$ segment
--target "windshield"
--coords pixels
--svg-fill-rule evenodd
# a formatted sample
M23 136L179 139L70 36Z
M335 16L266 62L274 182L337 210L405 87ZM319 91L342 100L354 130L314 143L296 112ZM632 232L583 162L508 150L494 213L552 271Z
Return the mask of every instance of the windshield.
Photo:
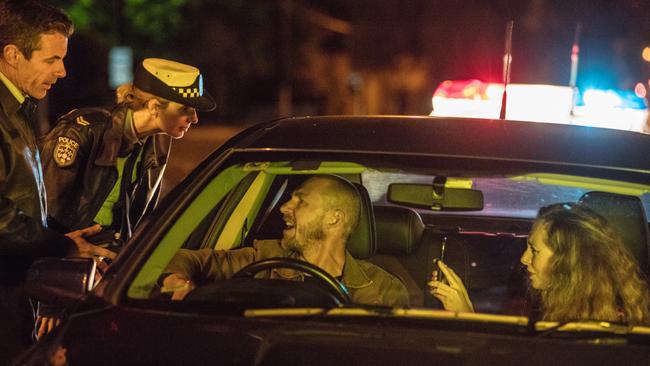
M484 206L483 210L471 212L476 215L527 218L534 218L539 208L553 203L577 201L591 189L548 184L543 184L533 180L517 180L504 177L471 177L472 187L482 192L484 197ZM390 183L417 183L430 184L434 177L425 175L398 173L388 173L369 170L363 173L362 178L374 203L382 205L390 204L385 197ZM650 194L646 193L640 196L646 213L646 217L650 217ZM448 211L443 214L450 214Z
M399 169L343 160L322 161L308 164L298 161L250 161L234 163L221 170L203 186L195 188L194 198L179 211L129 288L128 297L139 300L180 301L195 312L197 304L210 304L209 309L221 309L256 317L268 313L250 312L254 309L270 309L382 307L396 309L422 309L426 317L437 317L425 312L447 310L516 318L493 318L494 322L521 324L521 318L532 315L531 286L539 286L541 264L526 259L531 247L540 252L542 243L528 234L539 209L556 203L583 204L594 198L617 204L600 213L619 221L618 207L625 207L624 212L638 206L637 217L645 219L637 228L648 230L645 215L648 198L648 186L610 180L537 172L510 174L496 172L489 175L446 177L445 187L455 187L461 198L471 189L473 195L481 194L484 209L426 209L397 204L389 196L389 185L417 183L421 187L429 187L439 174L434 168L427 172L404 165ZM360 216L349 236L342 238L339 267L310 259L310 253L326 238L336 232L329 225L343 225L351 202L359 200ZM459 309L442 300L438 289L465 294L467 306ZM647 253L634 246L635 239L624 236L624 243L631 243L632 255L642 259ZM402 316L421 317L423 313L406 311ZM297 311L290 314L304 316L310 312Z

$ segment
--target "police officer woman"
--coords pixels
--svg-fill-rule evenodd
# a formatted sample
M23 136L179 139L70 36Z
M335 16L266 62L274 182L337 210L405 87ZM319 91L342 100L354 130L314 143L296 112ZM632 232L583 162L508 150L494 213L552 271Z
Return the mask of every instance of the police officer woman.
M172 139L182 138L191 125L198 122L197 111L209 111L215 109L215 102L203 88L202 76L199 70L192 66L164 59L148 58L137 66L133 83L120 86L117 90L117 105L111 112L98 108L87 108L74 110L60 118L54 128L43 139L41 147L50 216L56 224L65 229L82 228L94 223L100 223L105 229L114 229L117 237L124 241L128 240L134 227L156 204L162 177L168 158Z

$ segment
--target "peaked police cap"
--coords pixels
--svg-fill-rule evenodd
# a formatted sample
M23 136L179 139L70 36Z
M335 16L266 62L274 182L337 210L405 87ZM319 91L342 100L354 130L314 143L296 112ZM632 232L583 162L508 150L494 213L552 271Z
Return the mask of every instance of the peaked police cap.
M166 99L172 101L195 108L199 111L210 111L215 109L216 105L215 101L203 87L203 78L198 68L181 63L169 60L157 58L147 58L137 65L134 78L134 86L141 90Z

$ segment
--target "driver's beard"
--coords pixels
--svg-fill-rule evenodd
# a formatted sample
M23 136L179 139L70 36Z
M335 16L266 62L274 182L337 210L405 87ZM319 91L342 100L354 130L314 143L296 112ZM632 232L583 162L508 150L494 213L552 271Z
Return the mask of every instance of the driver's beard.
M322 224L325 214L323 214L301 227L297 227L294 236L288 239L282 239L281 244L284 249L295 252L301 255L319 245L319 243L324 239L325 234L322 228ZM301 239L297 240L299 236Z

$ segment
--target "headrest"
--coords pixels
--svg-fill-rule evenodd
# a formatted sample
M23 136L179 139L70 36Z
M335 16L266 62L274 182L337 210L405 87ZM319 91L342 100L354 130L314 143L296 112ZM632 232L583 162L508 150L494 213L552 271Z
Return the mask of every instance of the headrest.
M425 226L419 214L415 211L408 208L393 206L375 206L375 219L377 234L377 252L384 254L393 254L404 255L412 253L417 247L423 233Z
M648 223L643 205L640 199L635 196L624 195L602 192L588 192L583 195L579 202L590 208L605 218L619 233L624 243L636 259L642 271L647 273L649 260L648 259L648 252L649 234Z
M376 237L374 213L370 198L366 188L359 184L353 183L359 194L361 203L361 209L359 221L356 227L351 234L348 240L347 249L356 259L366 259L375 254L376 248Z

